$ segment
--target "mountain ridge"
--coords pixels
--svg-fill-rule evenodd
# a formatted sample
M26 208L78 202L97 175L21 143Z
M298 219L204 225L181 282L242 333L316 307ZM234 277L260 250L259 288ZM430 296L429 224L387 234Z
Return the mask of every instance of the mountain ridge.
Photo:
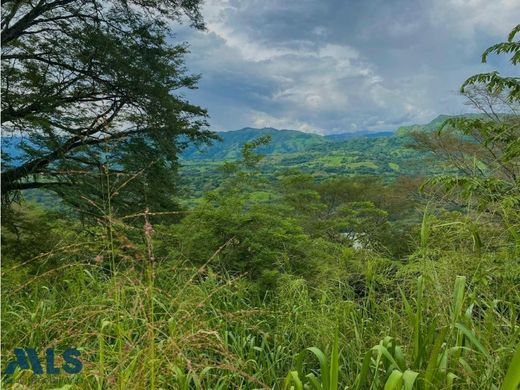
M430 132L435 130L447 119L454 116L446 115L439 115L427 124L417 124L402 126L394 130L384 131L375 131L363 130L352 132L329 134L324 135L304 132L299 130L287 129L278 129L271 127L258 128L246 127L239 129L216 132L222 141L215 141L210 145L190 146L182 153L181 160L221 160L236 159L240 157L242 147L245 143L250 142L261 135L270 135L272 139L269 145L258 148L258 152L269 155L273 154L296 153L303 152L318 147L360 139L371 139L401 137L407 137L412 131L425 131ZM464 114L467 116L472 114Z

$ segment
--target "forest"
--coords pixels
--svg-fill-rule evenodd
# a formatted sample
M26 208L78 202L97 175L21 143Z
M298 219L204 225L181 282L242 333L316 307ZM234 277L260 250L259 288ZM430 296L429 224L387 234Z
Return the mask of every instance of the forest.
M172 42L171 25L180 21L194 29L205 29L199 1L149 0L31 0L2 2L2 158L1 307L2 389L262 389L299 390L378 389L391 390L476 389L517 390L520 378L520 77L493 72L476 74L457 86L471 108L467 115L440 116L428 124L403 127L394 132L326 137L299 132L250 128L221 134L210 130L207 110L190 102L180 91L195 88L199 79L184 66L187 44ZM482 61L499 56L516 68L520 60L519 24L503 41L483 50ZM34 348L44 372L36 372L34 359L23 368L15 349ZM69 374L65 350L77 349L82 371ZM50 364L48 350L55 351Z

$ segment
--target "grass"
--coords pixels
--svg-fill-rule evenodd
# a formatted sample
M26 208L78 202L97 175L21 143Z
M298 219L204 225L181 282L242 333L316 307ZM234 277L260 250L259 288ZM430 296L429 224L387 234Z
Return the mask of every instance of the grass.
M353 251L337 262L328 279L317 285L292 275L282 274L270 290L263 291L245 275L217 273L212 267L234 242L233 238L226 242L201 266L195 267L167 251L150 222L148 210L141 214L143 224L126 225L113 217L110 205L111 192L107 190L106 219L97 226L88 228L65 226L66 231L49 251L24 260L5 258L2 270L2 371L12 356L15 347L36 347L42 359L47 348L55 348L57 356L66 348L75 347L80 350L84 369L79 375L34 375L31 370L19 369L2 388L23 389L274 389L295 390L382 389L389 390L478 389L515 390L520 380L520 325L520 268L515 247L509 243L494 247L469 225L461 222L439 223L431 211L425 212L417 232L415 252L402 261L386 259L369 249ZM466 237L472 244L460 245L461 237Z
M403 294L403 300L410 323L409 329L413 331L413 344L407 360L405 349L393 337L387 336L366 352L360 369L353 384L354 389L376 388L393 389L446 389L459 388L463 378L459 371L459 366L465 371L475 373L468 360L481 361L484 366L488 365L483 378L489 385L479 382L473 384L482 388L498 388L486 375L492 375L493 358L480 341L472 329L476 327L464 308L466 279L458 276L455 281L453 300L450 312L450 320L445 324L439 324L435 321L424 321L422 313L424 305L424 278L420 276L417 283L417 293L414 312L407 298ZM285 380L283 388L296 390L306 388L329 390L336 390L340 371L338 347L338 338L336 334L330 356L330 364L325 353L316 347L306 348L316 356L320 363L320 377L316 377L313 372L305 375L302 370L301 355L297 358L298 369L290 371ZM520 383L518 376L520 370L519 353L518 349L511 361L509 369L501 389L515 389Z
M400 167L397 163L389 162L388 165L392 170L398 172L400 171Z
M363 167L374 169L377 169L378 167L374 162L370 161L361 161L359 162L354 162L347 164L348 167L353 169Z
M373 293L358 299L348 286L337 285L319 292L307 289L305 281L290 279L275 292L261 300L241 277L217 276L207 267L195 269L173 262L158 262L153 279L147 265L131 266L118 263L116 276L108 276L102 264L88 262L89 252L83 252L84 262L32 277L22 289L14 289L10 279L16 273L5 270L3 276L4 295L2 309L2 325L4 362L11 357L10 352L16 346L32 345L62 349L74 345L81 350L85 368L78 376L61 375L53 382L56 388L67 385L72 389L136 388L225 389L229 388L324 389L453 389L510 389L518 379L518 351L513 359L513 352L519 339L517 289L486 285L470 272L452 279L451 303L446 305L445 296L436 291L436 272L427 268L420 277L399 275L399 284L387 291L367 274ZM36 377L27 369L16 373L12 381L36 389L48 388L48 376Z

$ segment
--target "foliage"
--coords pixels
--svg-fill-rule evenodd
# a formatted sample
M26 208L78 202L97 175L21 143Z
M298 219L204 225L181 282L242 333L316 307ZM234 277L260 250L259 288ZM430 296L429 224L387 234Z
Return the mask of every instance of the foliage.
M412 178L454 172L453 168L447 169L442 160L428 150L408 148L413 142L411 131L427 133L437 130L447 116L440 116L428 124L397 132L393 135L366 136L354 134L344 139L324 137L318 135L292 131L269 129L249 129L218 133L224 142L216 142L205 152L195 153L193 148L182 154L182 165L179 178L188 191L188 197L200 198L204 192L218 187L225 177L221 168L221 161L226 160L230 162L239 160L242 145L266 134L272 137L272 142L257 149L265 156L257 168L270 179L293 172L296 168L298 172L311 175L318 181L328 180L334 177L375 176L383 178L388 182L401 178Z
M509 77L501 76L497 71L489 73L483 73L472 76L466 80L461 87L461 91L464 92L467 86L478 84L484 84L490 93L499 93L505 91L508 95L508 99L512 102L520 102L520 78L515 76ZM520 31L520 25L516 25L512 30L508 36L507 42L498 43L485 50L482 55L482 62L486 64L489 54L511 54L510 63L517 66L520 62L520 40L515 40L515 38Z
M169 164L145 173L138 170L144 159L164 158L162 152L139 136L113 150L107 143L99 171L76 187L85 202L80 214L69 207L44 208L24 200L7 208L2 221L2 370L6 367L16 347L55 348L58 353L72 346L80 350L84 368L80 375L36 375L21 367L1 384L6 388L55 389L347 389L423 390L444 389L516 389L519 384L520 330L520 247L516 140L518 117L498 114L492 109L479 115L449 119L444 126L434 120L418 139L427 152L404 148L412 138L407 128L399 136L318 144L285 162L290 169L264 169L285 156L268 155L270 137L253 138L241 146L241 158L225 162L206 162L218 175L200 197L185 195L185 207L164 212L149 208L148 195L153 191L162 202L174 194L152 184L168 173ZM404 161L417 163L417 156L445 153L439 161L448 163L444 176L436 176L428 166L429 191L418 192L418 178L396 177L396 168L390 168L393 176L337 175L338 171L309 174L315 155L337 165L373 170L399 156L399 171L405 170ZM179 17L169 1L137 1L130 4L126 17L151 6L159 23L164 15ZM487 87L467 96L476 106L499 101L512 108L515 96L492 95ZM118 159L135 153L143 158L123 162L130 171L117 177ZM378 146L386 146L373 162L363 159ZM25 9L26 2L4 2L8 10ZM496 52L509 51L507 44L489 49ZM198 1L181 3L195 12ZM310 165L295 169L296 160ZM148 187L137 197L133 197L145 183ZM124 6L130 3L110 2L109 6ZM81 159L91 155L82 149ZM165 185L176 182L171 175Z
M449 174L430 178L425 185L445 199L468 209L474 218L501 219L500 223L507 235L516 243L520 229L519 211L520 206L520 119L518 112L520 101L518 90L511 82L518 84L518 78L503 78L494 73L473 76L463 84L462 89L471 104L481 112L481 116L450 118L446 120L437 132L431 134L415 133L415 139L419 148L433 152L449 166L456 169L457 175ZM490 53L512 53L511 63L517 66L519 44L513 40L518 30L518 25L510 34L508 43L495 45L486 50L483 55L483 62Z
M220 141L216 141L211 145L190 146L182 153L182 158L188 160L211 160L215 161L230 160L236 159L241 157L241 149L244 144L248 143L261 136L268 136L272 138L272 142L264 145L257 150L264 154L283 154L303 151L309 147L327 142L325 137L315 134L306 133L294 130L280 130L272 128L255 129L253 128L244 128L239 130L219 132Z
M166 207L173 188L171 171L176 168L177 154L189 140L201 142L213 137L205 127L205 110L189 103L175 90L195 87L198 77L187 74L182 58L187 51L186 45L173 45L168 42L169 22L187 20L199 28L203 28L198 1L123 1L73 0L51 1L2 1L2 115L3 141L13 137L17 144L17 155L2 155L4 161L2 176L3 200L8 202L20 190L35 188L49 188L74 204L84 201L78 193L88 198L99 198L99 182L106 169L123 183L133 181L126 189L135 203L145 202L160 209ZM166 189L161 191L149 191L148 186Z
M111 257L110 240L105 229L96 229L102 244L95 246L79 229L34 262L48 264L30 276L10 257L16 252L8 247L4 250L2 324L3 363L10 359L12 348L19 345L54 346L58 351L71 345L80 347L85 364L83 375L53 378L55 387L70 385L74 388L156 388L172 386L179 388L280 388L296 385L295 378L316 388L382 388L394 383L418 389L450 387L464 389L499 387L506 376L515 349L519 341L518 322L520 297L517 259L504 253L498 257L494 248L484 249L478 261L471 248L439 249L435 255L419 247L409 261L390 273L388 263L371 251L362 251L336 264L336 272L328 274L320 287L294 275L283 274L262 296L246 277L214 273L216 254L194 268L173 255L155 254L153 283L149 284L145 276L151 264L147 260L147 245L134 239L133 255L127 256L131 248L123 249L122 237L112 243L121 247L116 252L115 274L107 274L105 261ZM48 387L48 376L34 377L27 371L19 371L13 379L14 383L24 383L35 389ZM348 275L363 277L367 294L357 294ZM158 247L162 238L161 226L153 226L154 248ZM74 231L63 222L55 220L58 231ZM114 226L114 237L126 235L124 227ZM455 238L453 233L442 236L445 241ZM428 242L428 248L435 249L435 242ZM322 252L318 251L311 256L318 258Z

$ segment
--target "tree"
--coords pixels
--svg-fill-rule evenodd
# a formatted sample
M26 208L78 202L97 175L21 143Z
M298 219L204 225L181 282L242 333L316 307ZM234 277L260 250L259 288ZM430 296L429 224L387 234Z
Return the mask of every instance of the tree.
M467 206L480 213L485 213L487 219L501 222L514 237L516 242L520 242L520 154L520 78L503 76L496 72L473 75L462 84L461 92L478 111L479 115L464 116L451 118L445 121L437 132L429 134L414 134L418 147L431 151L440 156L455 173L432 178L426 184L431 188L441 189L443 197L456 205ZM514 40L520 30L520 24L509 34L508 41L491 46L481 55L484 63L490 54L511 54L510 64L517 66L520 61L520 40Z
M10 201L19 190L39 188L51 189L66 199L78 201L77 188L91 188L86 198L99 191L100 177L112 176L112 188L133 192L122 204L130 199L141 206L155 202L158 208L165 208L171 197L166 189L171 190L178 154L189 141L204 142L215 137L206 128L206 110L188 102L178 91L184 88L195 88L198 77L187 73L182 61L188 46L170 44L171 23L186 21L199 30L204 27L199 10L200 0L179 1L175 0L2 0L2 92L3 162L2 179L3 201Z
M497 70L493 72L475 74L466 80L461 87L461 91L463 94L468 86L482 85L491 93L499 93L506 90L509 102L520 102L520 77L510 76L501 76ZM486 49L481 56L482 63L486 63L487 59L490 54L511 54L510 63L515 66L520 63L520 40L515 40L516 36L520 33L520 24L513 28L508 37L507 42L502 42L494 45Z
M281 202L275 202L256 196L260 191L280 200L280 196L274 193L261 176L258 165L264 156L257 152L258 148L267 145L271 140L270 136L261 136L244 145L241 150L242 158L238 161L223 163L222 170L227 176L216 190L206 193L199 204L178 224L159 228L164 229L162 247L171 256L201 266L211 260L209 266L219 272L233 274L244 274L266 288L271 288L279 275L285 273L314 278L319 274L316 251L322 261L326 255L323 251L319 252L316 247L327 248L326 244L311 239L298 224L297 220L288 214L288 208Z

